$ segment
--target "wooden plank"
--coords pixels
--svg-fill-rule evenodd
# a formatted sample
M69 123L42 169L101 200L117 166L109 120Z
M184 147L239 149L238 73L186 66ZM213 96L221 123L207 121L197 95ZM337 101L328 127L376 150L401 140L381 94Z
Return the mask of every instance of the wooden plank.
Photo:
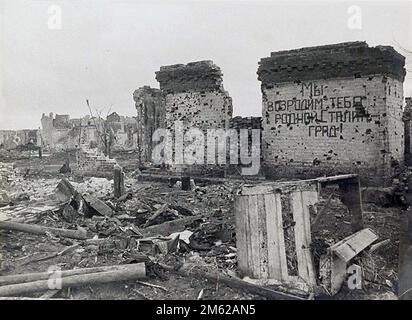
M272 182L268 182L262 183L258 185L247 185L243 187L241 191L243 195L256 195L264 193L274 193L277 188L282 188L282 186L299 185L303 184L308 185L313 184L314 186L318 184L339 184L346 180L354 180L358 179L358 174L345 174L343 175L332 176L326 177L322 177L313 179L299 180L284 181Z
M387 240L380 241L380 242L373 245L371 247L369 250L369 253L372 253L389 244L390 243L390 239L385 239Z
M250 215L249 200L250 196L245 196L245 206L247 214L246 215L244 220L245 234L246 247L247 257L247 265L248 267L246 275L250 277L251 277L253 276L253 272L254 264L253 264L251 240L250 221Z
M286 255L285 249L281 202L280 196L277 192L276 194L269 194L265 195L266 212L267 216L266 223L268 243L269 278L276 279L282 281L288 278Z
M37 273L33 273L19 274L12 275L0 276L0 286L8 285L13 284L30 282L49 279L51 274L50 272L41 272ZM115 265L111 266L105 266L99 267L83 268L68 270L63 270L58 274L62 277L77 275L90 273L94 273L112 271L118 270L129 265Z
M247 275L249 270L248 259L247 232L248 233L247 227L248 215L248 197L240 195L236 197L234 205L235 218L236 224L236 233L237 253L238 267L242 275Z
M23 232L43 235L47 235L48 232L58 236L70 238L75 239L84 240L88 238L86 230L82 229L76 230L62 229L31 224L20 223L12 222L0 221L0 230L6 230L19 231Z
M259 248L260 254L259 252L260 260L260 279L267 279L269 275L268 268L269 270L268 255L268 248L267 225L266 223L267 219L267 215L266 210L269 208L266 208L264 194L258 196L258 224Z
M266 226L267 234L268 256L268 260L269 268L268 273L269 273L268 277L281 280L282 278L281 268L280 251L280 244L278 240L279 233L278 228L278 215L276 203L276 199L274 194L266 194L264 196L266 211Z
M124 174L122 169L119 165L115 165L114 168L114 197L118 199L119 198L123 195L125 191L124 180Z
M259 279L260 277L260 258L259 241L258 218L258 204L257 195L250 195L249 198L249 233L250 238L248 244L250 249L249 260L249 266L251 266L251 277Z
M341 175L325 177L316 178L315 180L316 180L321 183L326 183L339 182L339 181L351 179L358 178L358 175L356 174L345 174Z
M293 215L295 223L294 229L295 239L295 243L298 265L298 275L309 284L316 285L316 280L310 246L311 241L309 205L315 204L318 200L318 196L317 191L295 191L290 194L291 207L293 211Z
M277 219L277 225L276 232L278 236L279 250L281 269L281 279L284 280L288 280L289 277L288 272L287 262L286 251L284 233L283 225L282 210L281 197L279 193L276 193L275 196L276 205Z
M290 197L291 208L293 213L293 218L295 223L294 228L296 253L298 266L298 273L301 278L308 282L309 282L309 276L308 271L306 265L306 256L303 251L303 247L305 244L304 224L302 191L291 192Z
M361 230L354 234L340 241L334 245L330 248L332 252L336 254L339 258L346 262L350 261L354 257L375 241L379 238L371 229L367 228L362 230Z
M265 194L269 194L273 193L275 183L263 183L262 184L254 185L249 185L243 186L241 190L241 194L246 196L255 195Z
M306 265L309 278L309 284L315 286L316 284L316 274L315 272L313 258L311 250L311 231L310 216L310 212L309 207L314 205L318 203L319 199L318 195L318 191L312 191L306 190L308 191L302 191L302 197L304 206L303 207L303 214L304 212L303 221L305 247L303 250L306 260Z

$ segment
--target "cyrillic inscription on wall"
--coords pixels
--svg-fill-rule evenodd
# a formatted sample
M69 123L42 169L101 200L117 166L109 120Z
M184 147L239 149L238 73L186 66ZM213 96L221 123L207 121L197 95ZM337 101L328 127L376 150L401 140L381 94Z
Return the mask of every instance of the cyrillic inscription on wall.
M267 101L267 111L275 113L270 117L272 125L300 125L302 124L307 126L307 135L310 137L320 137L339 138L344 132L346 126L352 123L367 122L374 120L378 115L368 114L366 107L366 97L361 95L338 95L334 96L330 95L330 88L323 84L319 84L315 82L297 83L297 95L291 98L271 101Z

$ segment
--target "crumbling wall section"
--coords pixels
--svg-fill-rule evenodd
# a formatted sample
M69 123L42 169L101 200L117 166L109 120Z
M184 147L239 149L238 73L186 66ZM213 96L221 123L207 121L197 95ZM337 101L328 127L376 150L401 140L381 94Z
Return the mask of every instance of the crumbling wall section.
M186 133L191 128L199 129L204 135L205 139L201 141L197 140L192 142L184 141L184 149L190 144L194 148L201 149L203 145L204 155L203 160L199 163L187 164L187 158L183 157L183 163L174 163L171 167L172 171L180 173L186 173L219 175L223 174L226 166L218 163L207 163L207 139L208 129L222 129L227 130L233 113L232 100L228 93L224 90L223 85L222 73L219 67L215 65L212 61L201 61L189 63L185 65L180 64L176 65L161 67L160 71L156 72L156 79L159 81L161 90L165 93L165 120L166 128L175 133L175 126L178 121L182 123L182 133ZM219 146L215 145L217 151Z
M261 59L258 71L259 79L262 83L263 113L262 129L264 168L266 175L274 178L289 177L308 178L325 174L358 173L368 182L377 183L388 182L396 165L403 163L402 83L405 75L404 58L392 48L380 46L371 48L364 41L277 52L272 53L270 57Z
M76 152L77 168L80 172L91 173L99 173L104 172L109 173L113 173L114 167L117 163L116 160L109 158L99 151L100 150L86 148L82 147Z
M151 162L152 148L153 150L154 145L152 140L153 134L157 129L165 127L165 98L163 93L160 89L152 88L148 86L144 86L134 91L133 96L137 113L137 147L139 154L139 162L144 163Z

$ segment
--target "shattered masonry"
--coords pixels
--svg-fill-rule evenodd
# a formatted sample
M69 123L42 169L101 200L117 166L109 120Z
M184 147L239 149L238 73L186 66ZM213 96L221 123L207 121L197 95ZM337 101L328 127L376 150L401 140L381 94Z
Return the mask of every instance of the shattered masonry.
M266 175L273 178L296 177L302 178L323 175L345 173L358 173L373 183L388 182L396 167L403 164L404 156L404 131L402 123L404 66L405 58L391 47L385 46L370 47L364 42L350 42L338 44L305 48L287 51L273 52L270 57L261 59L258 70L258 78L261 82L263 106L262 136L263 144L262 150Z
M199 129L205 133L207 129L228 129L231 117L233 113L232 100L223 87L222 74L221 69L210 61L200 61L186 64L187 65L180 64L162 67L156 73L156 78L160 85L160 89L165 93L166 122L165 124L167 129L174 130L175 121L183 121L183 131L187 131L189 128L194 127ZM214 165L202 165L197 164L190 166L174 165L170 168L174 171L179 172L203 173L212 171L218 174L224 172L221 167ZM205 149L207 148L207 141L204 141ZM206 150L205 152L205 164L206 162Z
M165 116L165 101L163 93L161 90L147 86L144 86L134 91L133 96L137 112L137 146L139 153L139 163L151 162L151 156L153 147L152 137L154 132L159 128L164 128Z
M111 159L106 156L96 148L92 149L88 148L80 148L76 153L76 158L77 162L78 170L84 173L94 174L95 175L101 172L104 172L112 174L114 169L114 167L117 163L115 159Z

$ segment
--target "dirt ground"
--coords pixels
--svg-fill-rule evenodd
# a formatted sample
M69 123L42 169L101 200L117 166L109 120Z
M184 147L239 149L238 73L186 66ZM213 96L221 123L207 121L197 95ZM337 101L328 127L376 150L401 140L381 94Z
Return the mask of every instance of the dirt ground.
M231 288L221 283L195 277L186 277L155 267L157 262L175 267L183 265L196 267L206 271L232 276L237 274L235 223L233 209L234 191L242 182L229 180L223 184L198 185L194 191L183 191L177 186L170 186L165 182L141 181L130 173L136 169L133 154L118 154L119 163L126 168L126 189L132 196L126 201L117 204L112 195L113 182L104 178L81 178L59 174L58 170L67 158L74 164L74 153L46 155L41 160L35 157L19 159L2 159L1 162L14 162L15 176L6 189L11 204L0 208L0 220L9 220L67 229L82 228L102 238L111 238L122 244L109 248L99 245L85 245L79 241L50 235L44 236L12 231L0 230L0 275L6 275L45 271L58 267L63 270L68 269L131 263L143 254L149 256L148 278L141 281L131 281L62 289L53 298L76 299L217 299L264 299L260 296ZM389 243L373 254L358 256L357 263L368 268L362 290L348 290L346 285L332 299L396 299L400 223L402 211L399 207L383 207L370 203L363 203L365 225L379 235L379 241L389 239ZM168 204L168 210L152 223L158 225L167 221L194 215L202 215L201 219L182 228L191 234L190 247L186 247L184 242L180 241L179 249L166 254L153 244L145 249L135 245L130 239L138 240L149 218L164 204ZM77 190L103 200L117 212L113 219L99 216L87 217L66 209L64 205L56 205L50 198L62 177L67 177ZM348 209L340 202L338 195L333 195L324 216L314 237L330 245L351 234ZM322 207L333 190L324 193L318 209ZM62 255L52 255L80 243L78 247ZM25 296L40 297L42 292ZM332 298L323 296L322 300Z

